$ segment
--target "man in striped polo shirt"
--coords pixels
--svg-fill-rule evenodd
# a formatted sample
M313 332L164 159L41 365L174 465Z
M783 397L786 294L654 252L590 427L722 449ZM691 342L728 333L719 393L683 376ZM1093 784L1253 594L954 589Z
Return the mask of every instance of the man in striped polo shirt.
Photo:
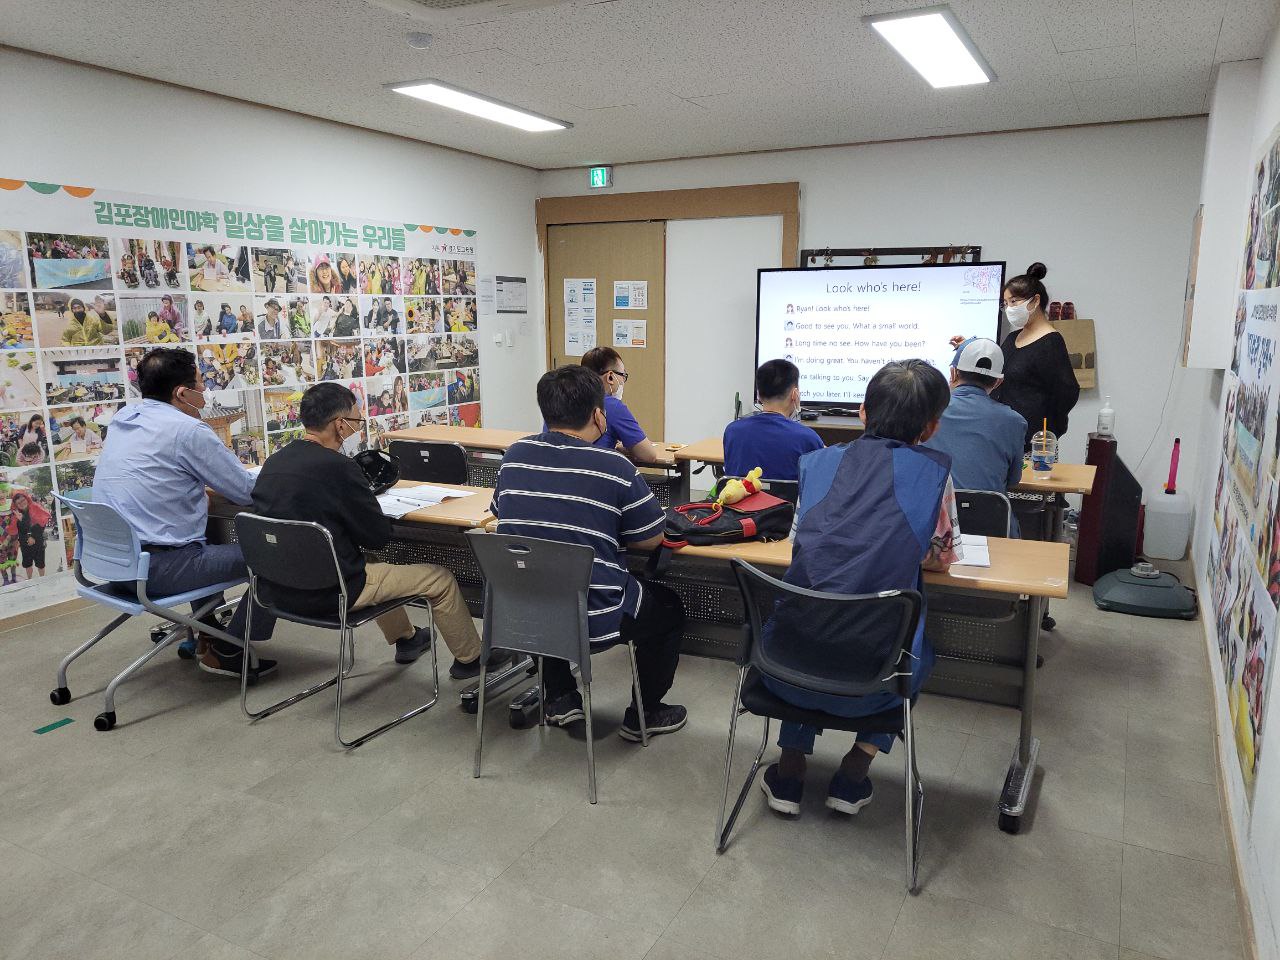
M625 548L652 550L662 542L666 515L632 463L623 454L592 445L607 429L602 381L583 366L571 365L548 372L537 383L537 399L547 430L511 445L503 460L491 511L498 517L497 532L591 546L595 553L590 591L588 620L593 653L622 642L634 642L648 734L672 733L686 724L686 708L662 703L674 680L685 616L680 598L665 586L640 582L626 570ZM547 659L544 664L547 721L561 727L584 718L581 696L567 662ZM620 735L631 742L641 740L634 698L625 715Z

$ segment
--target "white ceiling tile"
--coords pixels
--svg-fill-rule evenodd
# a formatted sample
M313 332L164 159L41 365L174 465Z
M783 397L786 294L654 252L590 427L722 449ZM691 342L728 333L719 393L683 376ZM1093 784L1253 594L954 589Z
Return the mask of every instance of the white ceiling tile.
M1135 42L1132 0L1043 0L1042 13L1058 52L1065 52L1111 46Z
M1069 81L1079 81L1131 77L1139 75L1135 44L1125 44L1120 46L1102 47L1058 54L1062 77Z
M1266 41L1277 23L1277 12L1280 5L1273 0L1232 0L1227 5L1216 50L1215 62L1226 62L1260 57L1264 51Z

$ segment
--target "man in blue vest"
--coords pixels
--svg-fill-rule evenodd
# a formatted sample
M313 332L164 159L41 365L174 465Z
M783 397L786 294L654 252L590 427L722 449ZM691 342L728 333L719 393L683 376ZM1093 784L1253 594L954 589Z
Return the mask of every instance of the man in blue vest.
M990 394L1002 383L1004 359L1000 346L994 340L972 337L957 348L951 367L951 400L934 435L927 441L926 447L951 455L951 478L958 489L1005 493L1022 478L1023 452L1027 426L1024 418L1010 407L990 398ZM1018 536L1017 519L1011 517L1012 535Z
M945 378L924 360L887 363L869 382L861 409L866 434L854 442L809 453L800 460L800 485L792 560L785 582L804 588L840 594L859 594L898 589L923 591L921 570L944 571L959 558L959 534L947 455L921 446L935 431L950 398ZM807 757L820 730L805 724L783 722L779 736L780 760L767 768L761 784L771 809L789 815L799 814ZM841 813L854 814L871 801L873 790L867 771L876 752L889 752L893 738L886 734L860 734L830 782L826 806ZM902 700L890 693L851 698L811 692L768 678L765 683L777 696L798 706L846 717L867 716L895 707ZM792 657L798 645L812 645L815 657L830 655L826 638L804 631L770 630L778 621L776 614L762 638L767 652L771 643L786 644ZM935 655L923 632L923 610L912 643L912 695L917 693L932 669Z

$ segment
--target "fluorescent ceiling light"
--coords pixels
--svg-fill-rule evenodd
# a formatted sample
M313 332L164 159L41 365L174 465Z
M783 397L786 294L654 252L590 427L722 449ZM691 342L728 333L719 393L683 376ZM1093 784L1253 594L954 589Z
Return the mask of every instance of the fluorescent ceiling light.
M994 74L948 7L942 6L873 16L862 18L874 29L934 88L940 88L988 82L994 78Z
M536 114L432 79L404 83L386 84L387 88L399 93L479 117L512 126L528 132L542 132L572 128L571 123Z

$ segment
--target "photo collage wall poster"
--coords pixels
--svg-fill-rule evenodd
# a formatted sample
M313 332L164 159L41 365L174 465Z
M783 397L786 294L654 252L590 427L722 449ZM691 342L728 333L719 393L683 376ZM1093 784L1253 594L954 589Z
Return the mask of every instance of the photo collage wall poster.
M140 358L160 345L192 350L206 398L203 419L246 466L254 466L302 433L298 404L307 385L325 380L339 381L357 393L366 416L365 446L384 446L387 432L428 424L482 425L475 230L253 208L219 202L138 195L31 181L0 179L0 597L33 588L42 603L53 599L49 578L69 570L75 530L53 496L93 485L94 469L116 412L125 404L140 402L136 370Z
M1276 355L1280 331L1280 269L1277 265L1277 236L1280 229L1280 140L1274 134L1256 162L1234 319L1234 344L1230 369L1224 374L1221 452L1214 493L1214 533L1203 560L1211 591L1205 614L1212 617L1238 759L1250 803L1260 759L1267 736L1268 691L1276 647L1277 607L1280 603L1280 402L1280 364Z

